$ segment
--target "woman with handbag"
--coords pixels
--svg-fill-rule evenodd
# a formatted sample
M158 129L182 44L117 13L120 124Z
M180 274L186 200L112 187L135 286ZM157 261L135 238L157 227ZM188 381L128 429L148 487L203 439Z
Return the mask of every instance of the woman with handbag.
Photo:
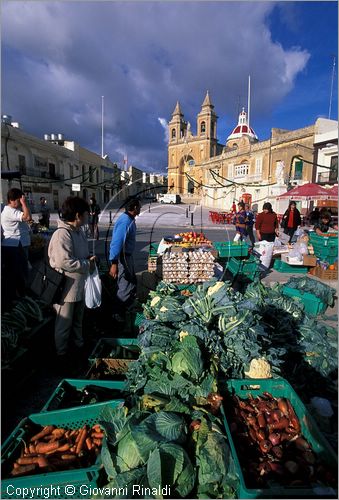
M83 350L84 343L82 333L82 327L85 303L84 298L85 282L89 272L94 272L96 256L89 256L88 241L81 227L88 222L89 205L84 199L77 197L68 197L62 205L62 220L58 221L58 229L53 233L48 250L49 263L51 267L64 274L65 278L63 290L59 302L53 306L56 312L55 329L55 342L58 364L61 369L74 367L74 361L70 357L70 347L69 343L71 339L77 351L77 359Z
M299 225L301 225L301 216L299 211L296 207L296 203L293 201L289 202L289 206L284 215L280 226L284 229L284 233L288 235L290 238L289 242L291 242L293 236Z

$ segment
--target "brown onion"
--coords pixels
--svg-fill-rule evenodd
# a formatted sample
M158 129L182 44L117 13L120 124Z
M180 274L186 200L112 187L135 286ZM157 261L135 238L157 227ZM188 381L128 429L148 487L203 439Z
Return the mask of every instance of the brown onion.
M310 446L308 442L303 438L301 437L299 437L294 441L297 448L302 451L306 451L310 450Z
M283 455L283 451L281 447L279 446L274 446L271 451L272 451L273 454L279 459L281 459Z
M267 440L263 440L259 442L259 445L262 452L265 453L269 452L272 446L271 442Z
M268 438L274 447L280 443L280 434L276 433L272 433L270 434L269 434Z
M289 415L287 403L285 399L286 398L279 398L278 401L278 407L282 413L286 416L288 416Z
M270 462L270 467L272 471L280 475L282 475L284 474L284 470L280 463L279 464L275 462Z
M307 463L312 465L315 464L316 460L315 456L312 451L305 451L302 455L305 460Z

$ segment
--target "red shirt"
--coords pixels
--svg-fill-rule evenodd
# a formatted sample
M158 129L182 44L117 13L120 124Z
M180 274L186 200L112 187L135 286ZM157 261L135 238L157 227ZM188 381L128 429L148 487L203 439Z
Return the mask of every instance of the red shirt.
M256 218L255 228L261 232L259 233L269 234L273 234L275 233L275 229L278 227L278 223L277 216L275 212L269 213L261 212L263 213L258 214Z
M294 211L292 210L290 210L289 215L287 226L287 228L289 228L293 229L294 227Z

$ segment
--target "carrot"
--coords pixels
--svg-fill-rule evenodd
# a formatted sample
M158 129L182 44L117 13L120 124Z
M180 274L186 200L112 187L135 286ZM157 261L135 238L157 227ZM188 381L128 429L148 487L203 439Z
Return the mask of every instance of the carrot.
M77 431L77 435L75 440L75 444L77 445L81 437L82 431L82 429L78 429Z
M95 432L91 434L91 437L96 438L102 439L104 437L104 433L102 432Z
M29 447L29 453L34 454L36 453L36 446L32 444L30 444Z
M93 443L91 437L87 437L86 440L86 445L88 450L90 451L93 447Z
M26 457L28 456L18 458L17 460L17 464L22 465L28 465L36 463L35 460L37 458L38 458L36 454L35 456Z
M79 455L85 443L87 436L87 427L86 425L82 428L81 433L81 435L77 444L76 449L76 454Z
M57 439L59 439L64 436L65 432L65 429L61 428L57 428L52 431L52 435Z
M100 447L102 444L102 440L98 438L94 438L93 441L94 444Z
M76 446L72 446L70 449L70 452L75 452L76 450Z
M30 442L38 441L45 436L49 435L54 429L56 427L52 425L48 425L50 426L45 426L42 431L41 431L35 435L30 439Z
M68 429L65 433L65 438L68 439L71 435L71 431L69 430Z
M62 456L61 454L61 459L67 461L73 461L77 459L77 456L73 454L63 454Z
M22 475L29 474L34 471L37 467L37 464L32 464L28 465L23 465L13 469L11 472L11 475L14 476L18 476Z
M101 432L102 430L99 424L96 424L92 426L92 429L96 432Z
M70 437L74 436L75 435L79 432L79 429L75 429L70 432Z
M18 463L16 461L13 465L14 469L16 469L20 467Z
M59 441L53 441L55 442L47 443L42 443L44 442L39 443L36 445L36 449L37 453L47 453L57 449L60 445Z
M49 467L49 465L48 461L45 457L41 456L36 458L34 463L36 463L39 467L40 468L45 468Z
M68 443L66 443L60 446L60 447L56 449L57 452L61 452L68 451L70 448L72 446Z

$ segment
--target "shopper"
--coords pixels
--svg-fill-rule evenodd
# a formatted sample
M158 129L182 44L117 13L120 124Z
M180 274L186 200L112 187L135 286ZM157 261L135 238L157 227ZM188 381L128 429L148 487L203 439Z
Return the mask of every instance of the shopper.
M80 228L88 221L89 205L85 200L79 197L68 197L62 205L62 220L58 220L58 227L52 236L48 250L48 254L51 267L64 274L66 278L63 292L59 303L53 305L56 312L55 331L55 342L58 364L61 370L66 369L66 371L72 369L71 350L71 340L77 351L75 358L81 358L84 344L82 332L82 327L85 303L84 298L84 285L89 272L94 272L96 256L89 256L88 242L84 233Z
M134 267L134 263L133 254L135 249L136 239L136 225L135 220L136 216L140 214L141 205L139 199L133 198L125 202L125 213L121 214L115 225L110 246L110 254L109 258L111 263L109 274L113 279L117 279L117 285L116 302L114 305L113 317L116 321L125 322L126 318L126 314L131 308L136 297L136 288L137 282Z
M271 203L267 202L263 204L263 212L257 215L255 225L257 236L259 241L265 240L269 242L274 242L275 237L279 235L277 214L273 211Z
M235 216L234 215L233 223L235 224L236 228L236 232L238 236L237 239L238 240L242 241L247 235L247 228L246 223L247 215L245 209L245 205L243 202L239 202L238 205L238 210Z
M320 214L319 208L317 207L315 207L313 211L309 214L309 222L312 226L313 225L319 222Z
M288 208L284 214L282 219L281 226L284 230L284 233L290 237L289 242L291 242L293 236L299 225L301 225L301 216L299 210L298 210L294 201L291 201Z
M254 248L255 241L255 237L253 232L254 220L254 214L250 207L249 203L245 203L246 219L246 226L247 234L250 240L252 248L253 246Z
M2 240L3 257L6 270L9 274L11 282L15 288L14 294L22 295L25 294L25 289L28 283L28 275L29 267L28 254L31 241L29 223L32 219L30 210L23 192L17 188L11 188L7 194L7 204L3 209L1 214Z
M40 197L39 216L39 223L43 226L48 228L49 230L50 222L50 209L47 204L47 201L45 197Z
M99 215L101 211L99 206L96 201L94 195L90 198L89 203L90 210L89 215L89 224L92 238L99 239L99 231L98 229Z
M338 230L338 226L337 225L332 223L330 213L327 211L321 211L320 214L320 219L314 226L314 231L319 235L326 235L327 232L328 234L329 229L332 228L336 230Z
M232 204L231 211L231 212L235 214L236 212L237 207L234 199Z

